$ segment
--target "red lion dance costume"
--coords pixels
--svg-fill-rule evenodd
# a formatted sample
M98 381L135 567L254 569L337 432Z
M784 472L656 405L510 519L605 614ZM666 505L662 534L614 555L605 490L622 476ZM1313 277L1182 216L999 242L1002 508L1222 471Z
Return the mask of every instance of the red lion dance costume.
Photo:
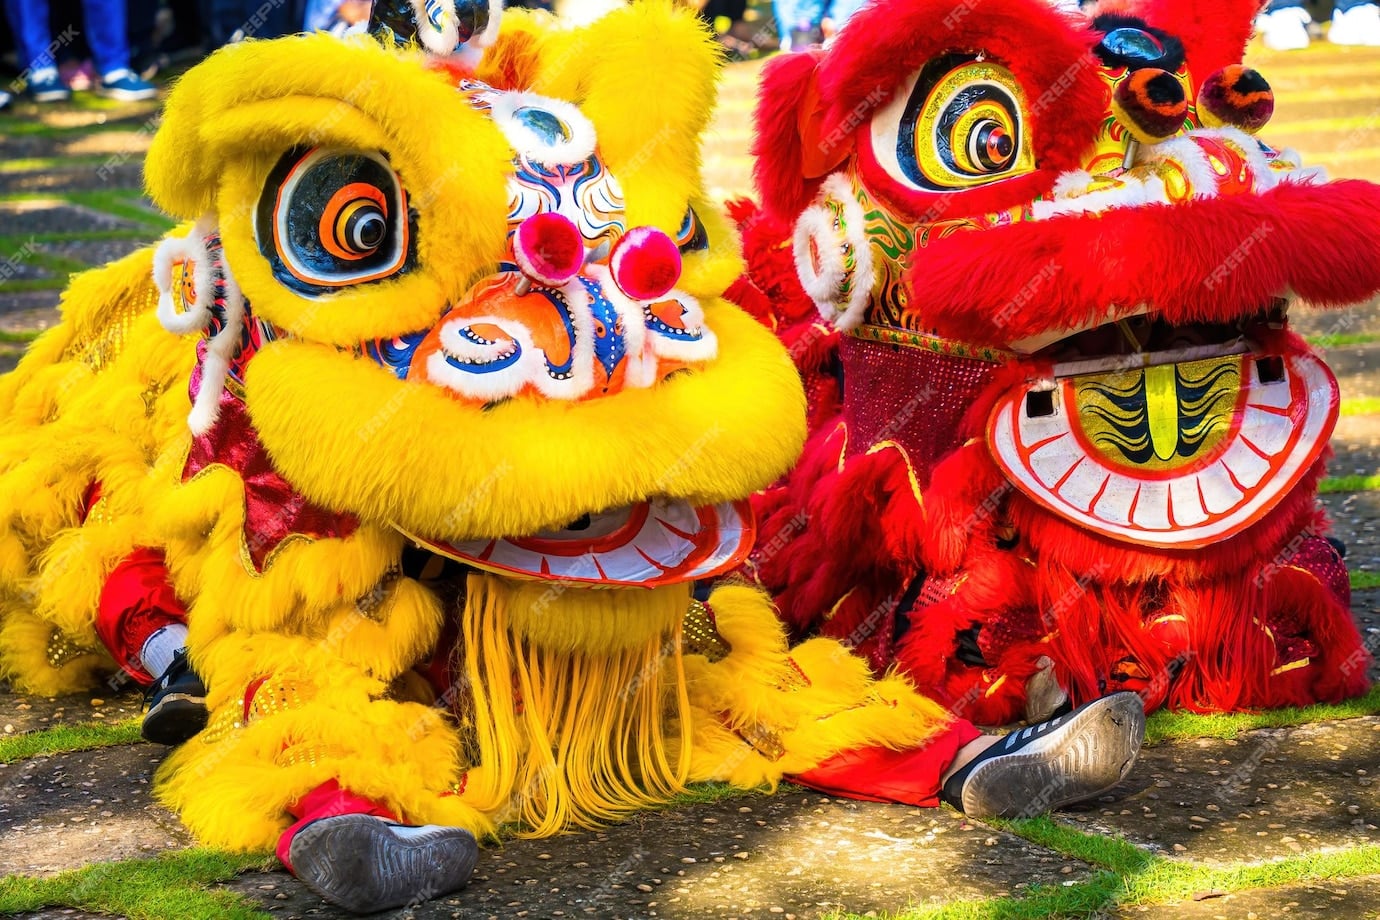
M989 0L955 6L946 0L882 0L862 10L827 50L782 55L767 66L758 111L757 176L764 212L737 205L751 267L737 299L771 315L813 394L812 436L798 469L760 500L763 519L753 566L792 627L844 639L882 669L894 662L923 689L979 724L1020 718L1032 679L1053 677L1075 704L1113 690L1138 690L1148 707L1225 710L1340 700L1365 690L1368 658L1349 613L1349 581L1314 500L1337 410L1337 382L1288 324L1290 299L1331 307L1367 299L1380 288L1380 187L1361 181L1330 181L1254 137L1274 107L1268 83L1240 62L1258 4L1252 0L1159 0L1087 18L1057 12L1038 0ZM821 316L802 314L795 274Z

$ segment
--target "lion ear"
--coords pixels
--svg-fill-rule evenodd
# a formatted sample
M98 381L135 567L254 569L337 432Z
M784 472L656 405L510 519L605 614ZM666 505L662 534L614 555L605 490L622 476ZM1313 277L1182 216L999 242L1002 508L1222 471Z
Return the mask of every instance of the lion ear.
M758 192L768 213L781 219L793 219L812 201L823 178L842 162L851 150L851 133L837 137L829 130L828 107L819 94L818 67L823 52L808 51L781 55L771 60L764 69L755 113L756 135L753 146L755 179Z

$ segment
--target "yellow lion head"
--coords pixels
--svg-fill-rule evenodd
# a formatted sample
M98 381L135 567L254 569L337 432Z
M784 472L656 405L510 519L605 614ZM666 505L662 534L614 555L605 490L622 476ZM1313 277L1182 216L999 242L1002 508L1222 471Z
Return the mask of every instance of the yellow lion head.
M786 471L803 439L802 396L789 360L770 334L721 298L741 267L734 239L700 189L698 140L714 98L716 52L693 17L658 4L626 8L582 30L557 30L536 17L511 17L477 69L435 65L417 51L320 36L228 47L188 74L173 93L147 163L148 185L160 207L197 223L190 237L166 243L157 264L170 329L207 329L193 430L214 426L219 377L242 403L275 468L313 503L392 526L438 550L495 571L621 585L691 580L737 564L752 538L744 497Z

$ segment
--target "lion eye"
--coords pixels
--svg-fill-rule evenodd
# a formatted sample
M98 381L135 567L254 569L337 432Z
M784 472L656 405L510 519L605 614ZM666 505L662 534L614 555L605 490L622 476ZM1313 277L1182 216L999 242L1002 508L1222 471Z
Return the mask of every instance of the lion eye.
M256 235L261 253L270 261L277 279L303 294L317 294L347 286L382 280L405 270L414 261L416 229L400 182L386 159L377 153L314 148L291 151L280 160L266 183L256 214Z
M675 241L680 251L684 254L707 250L709 246L708 236L705 228L694 209L690 207L687 211L676 235Z
M950 54L930 62L916 74L872 121L872 145L879 162L894 179L913 189L936 191L970 188L1033 171L1034 161L1026 124L1024 94L1019 83L1005 66Z

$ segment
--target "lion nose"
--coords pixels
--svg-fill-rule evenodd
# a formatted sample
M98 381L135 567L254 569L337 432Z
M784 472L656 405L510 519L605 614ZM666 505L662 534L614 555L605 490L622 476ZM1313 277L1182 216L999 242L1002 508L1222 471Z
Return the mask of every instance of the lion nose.
M525 278L540 285L555 288L562 287L578 274L586 259L584 239L576 225L568 218L556 212L542 212L523 220L516 229L512 242L515 259Z
M1145 144L1154 144L1173 136L1183 130L1188 116L1188 102L1183 85L1174 75L1164 70L1153 68L1143 68L1134 72L1117 84L1112 101L1112 114L1138 142Z
M1237 64L1225 67L1209 76L1200 89L1198 95L1197 112L1204 127L1214 128L1226 125L1254 134L1267 123L1273 113L1274 97L1269 84L1259 72L1251 68Z
M682 262L679 248L667 234L653 227L633 227L619 239L612 252L610 266L615 283L624 294L633 300L649 301L661 298L675 286L682 272Z

